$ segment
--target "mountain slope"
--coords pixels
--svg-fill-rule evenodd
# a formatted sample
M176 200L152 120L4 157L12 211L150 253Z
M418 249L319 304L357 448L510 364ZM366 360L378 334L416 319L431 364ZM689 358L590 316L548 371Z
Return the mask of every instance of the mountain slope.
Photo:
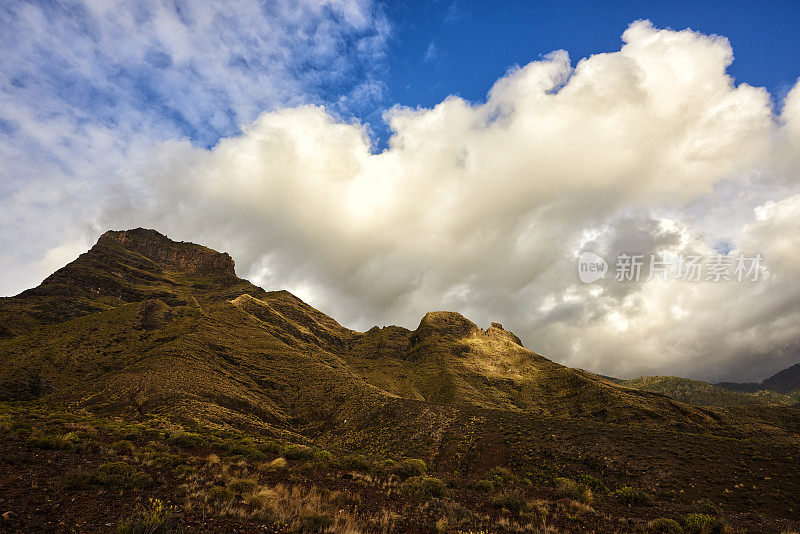
M454 311L427 313L413 330L394 325L354 332L286 291L266 291L236 277L231 257L197 245L174 242L149 229L105 233L92 249L48 278L40 287L0 300L0 443L11 459L0 458L0 487L12 488L6 502L31 524L44 524L54 517L84 517L84 509L101 507L106 515L123 503L143 502L154 493L189 507L187 522L209 531L206 511L215 513L214 530L251 532L253 521L270 523L273 532L283 532L301 519L295 509L282 526L252 506L286 484L305 495L329 495L331 510L369 510L373 518L402 517L401 532L432 532L448 519L450 528L473 532L497 520L495 531L509 531L510 510L521 498L526 504L526 526L555 521L566 531L642 531L647 521L666 516L680 519L709 499L744 530L792 531L800 517L792 497L797 494L800 421L796 407L759 405L718 408L695 407L658 393L631 388L585 371L564 367L523 347L518 338L495 323L485 330ZM406 496L397 475L408 470L407 458L422 459L453 500ZM160 485L146 490L95 487L106 479L103 468L123 468L149 471ZM621 489L604 495L589 507L572 505L560 486L566 478L592 484L592 490ZM89 469L79 479L89 486L57 500L59 508L41 515L42 502L76 482L69 469ZM212 505L211 495L258 481L252 493ZM653 506L631 505L625 500L641 489L655 498ZM96 531L107 531L108 515L95 516ZM477 482L494 490L479 495ZM197 483L198 492L186 492L186 486ZM184 465L172 468L179 452ZM387 532L381 525L363 531Z
M285 291L268 292L236 277L231 257L195 244L174 242L150 229L105 233L91 250L49 277L39 287L0 301L4 340L0 342L0 391L4 398L47 396L120 411L162 411L214 422L232 421L268 427L277 432L292 432L340 424L385 405L390 398L435 405L468 406L562 416L583 416L611 420L662 420L680 424L714 424L715 415L659 395L621 387L588 372L563 367L522 347L517 337L495 324L485 331L455 312L428 313L413 332L400 327L374 328L365 333L354 332Z
M746 392L755 392L761 390L774 392L784 394L796 393L800 392L800 362L773 375L759 383L753 382L743 383L723 382L716 385L730 390Z
M732 406L744 406L766 404L794 404L795 400L788 396L766 391L762 391L757 394L752 394L734 391L706 382L671 376L649 376L628 380L618 380L617 383L636 389L655 392L663 394L685 403L703 406L715 406L719 407Z

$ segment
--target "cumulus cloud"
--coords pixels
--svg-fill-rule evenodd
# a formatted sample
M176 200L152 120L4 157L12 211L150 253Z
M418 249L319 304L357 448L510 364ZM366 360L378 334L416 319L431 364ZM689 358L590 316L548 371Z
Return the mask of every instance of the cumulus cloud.
M736 83L725 73L734 56L726 38L687 31L661 30L642 20L628 27L619 52L592 55L573 64L563 50L512 70L496 82L484 102L475 104L453 96L431 109L393 108L385 114L393 133L385 150L374 154L365 125L340 119L330 108L312 104L278 108L263 114L209 149L176 139L160 144L122 166L122 179L100 195L108 201L91 221L95 234L109 227L152 226L177 239L194 240L233 253L238 272L267 288L287 288L351 327L365 329L376 323L415 326L424 312L437 309L458 310L484 326L495 319L516 332L529 347L563 363L615 375L676 374L715 379L760 377L799 359L798 239L792 223L798 218L799 90L795 87L776 116L767 90ZM616 282L609 277L591 286L579 283L576 256L589 249L612 261L619 254L764 254L766 267L759 282Z
M234 135L262 112L290 105L330 103L330 110L343 117L381 108L381 85L376 79L381 73L390 28L381 11L366 0L345 0L266 2L247 0L194 2L158 0L127 2L68 0L57 2L16 2L0 5L0 46L5 51L0 58L0 229L0 252L3 264L31 264L31 269L0 269L0 285L4 292L19 290L47 274L37 267L43 250L81 241L72 228L86 229L103 199L97 195L102 187L136 178L123 175L125 163L144 157L153 144L172 139L190 139L195 146L213 147L221 137Z

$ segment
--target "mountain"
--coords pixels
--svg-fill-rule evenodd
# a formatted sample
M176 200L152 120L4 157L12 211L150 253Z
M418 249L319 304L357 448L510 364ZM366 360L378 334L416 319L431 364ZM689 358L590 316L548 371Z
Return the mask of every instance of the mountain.
M789 396L771 391L760 391L751 393L732 390L724 387L706 382L671 376L649 376L628 380L618 380L617 383L640 390L660 393L685 403L702 406L715 406L719 407L732 406L744 406L764 404L796 404L797 400Z
M517 337L495 324L484 330L454 311L427 313L414 331L394 326L354 332L285 291L265 291L237 277L231 256L198 245L174 242L152 230L138 229L103 234L93 248L46 279L39 287L0 301L0 318L5 339L0 344L4 357L0 371L0 391L6 399L45 394L66 401L124 411L133 406L137 411L168 410L188 417L219 422L244 421L290 432L298 430L290 421L333 423L399 399L446 405L523 411L547 415L600 417L607 420L656 419L678 423L713 424L713 416L660 396L618 386L590 373L561 366L522 347Z
M273 532L371 531L536 531L544 521L550 531L641 531L648 522L666 516L681 521L691 511L726 510L719 517L742 529L796 530L800 516L792 498L800 488L800 418L795 407L712 401L747 397L691 382L690 394L671 399L660 385L647 392L642 383L619 384L589 372L560 365L524 347L518 337L495 322L484 329L455 311L425 313L415 328L379 325L364 332L353 331L285 290L266 291L237 276L233 259L227 254L141 229L105 232L91 249L47 278L39 287L0 300L0 444L9 460L0 461L0 487L8 488L3 501L26 527L3 516L0 531L47 531L53 517L71 518L79 531L103 531L126 510L155 496L178 504L186 524L199 531L249 532L253 520ZM119 481L119 471L150 477L150 486ZM45 514L42 503L58 500Z
M800 392L800 362L773 375L759 383L752 382L746 383L723 382L716 385L734 391L753 392L761 390L785 394Z

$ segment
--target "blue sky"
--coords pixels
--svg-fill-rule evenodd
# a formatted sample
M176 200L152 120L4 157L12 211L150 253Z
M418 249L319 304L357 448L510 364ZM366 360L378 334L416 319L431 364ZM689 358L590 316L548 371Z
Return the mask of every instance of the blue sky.
M232 253L239 274L269 289L288 289L353 328L365 329L377 323L415 327L423 313L441 308L460 311L483 326L497 320L518 334L526 345L563 363L615 375L668 374L721 379L760 379L800 359L800 234L800 104L797 2L385 2L369 0L131 0L29 0L0 3L0 246L0 295L12 295L34 285L90 247L103 231L141 226ZM769 262L759 284L717 285L579 283L574 264L582 249L601 254L761 253Z
M501 2L473 2L472 1L398 2L386 7L395 31L390 47L387 81L390 101L411 106L433 106L452 93L470 100L482 100L490 86L512 65L526 63L553 50L565 49L574 62L595 53L617 51L621 44L620 36L631 21L648 18L657 27L678 29L691 28L702 33L723 35L730 39L736 59L728 72L738 81L765 87L780 99L794 83L800 71L800 37L796 29L800 17L800 1L755 2L739 1L714 2L682 1L617 1L599 2L510 0Z

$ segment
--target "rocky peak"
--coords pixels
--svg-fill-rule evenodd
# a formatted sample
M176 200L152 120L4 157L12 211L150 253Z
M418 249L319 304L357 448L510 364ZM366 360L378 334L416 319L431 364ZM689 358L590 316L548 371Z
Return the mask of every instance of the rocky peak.
M437 311L439 312L429 312L424 316L414 334L415 341L421 341L430 337L450 337L460 339L469 336L481 330L472 322L457 312Z
M522 346L521 340L513 333L504 329L502 324L496 322L492 322L490 327L486 331L487 335L502 338L510 341L521 346Z
M152 229L137 228L132 230L116 231L109 231L103 234L99 239L93 250L107 246L121 246L127 250L137 253L167 268L189 273L206 274L218 274L235 276L235 263L228 253L221 253L205 247L191 243L174 241Z

